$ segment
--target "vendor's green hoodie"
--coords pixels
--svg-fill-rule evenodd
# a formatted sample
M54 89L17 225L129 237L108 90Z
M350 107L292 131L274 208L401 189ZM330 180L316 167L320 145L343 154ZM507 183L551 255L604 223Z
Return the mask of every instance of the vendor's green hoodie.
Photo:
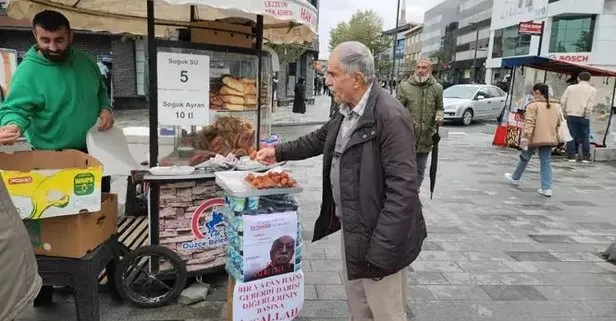
M87 131L94 126L102 108L110 108L110 103L105 85L102 81L99 68L86 54L70 47L68 59L62 63L56 63L49 60L39 53L37 47L33 46L27 53L23 61L18 67L11 83L8 96L0 108L0 126L15 124L20 127L26 138L35 149L55 150L66 149L85 149Z

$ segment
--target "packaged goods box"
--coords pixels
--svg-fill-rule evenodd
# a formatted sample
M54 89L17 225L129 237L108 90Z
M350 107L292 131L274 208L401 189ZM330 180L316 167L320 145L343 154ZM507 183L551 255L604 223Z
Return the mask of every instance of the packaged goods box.
M94 212L83 213L75 215L55 217L38 220L24 220L24 223L29 233L31 239L35 254L55 257L76 258L81 258L104 242L117 232L117 223L118 219L117 208L117 195L113 194L103 194L103 199L100 211Z
M101 184L103 169L102 164L97 160L89 155L76 150L66 150L62 151L30 151L16 152L12 154L0 154L0 172L13 202L22 219L41 219L67 215L75 215L81 211L96 212L101 210Z

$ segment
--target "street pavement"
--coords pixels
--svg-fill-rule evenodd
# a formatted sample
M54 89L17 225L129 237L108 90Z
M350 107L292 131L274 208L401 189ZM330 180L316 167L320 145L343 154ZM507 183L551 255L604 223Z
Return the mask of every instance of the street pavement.
M616 233L616 198L616 166L604 163L582 164L554 160L554 197L546 198L536 193L539 186L538 161L532 160L519 188L509 185L503 179L504 173L512 171L518 159L518 151L491 146L493 126L479 124L470 127L448 126L448 135L441 141L439 170L434 198L429 199L428 178L424 183L421 195L428 231L420 256L409 268L409 321L601 321L616 320L616 266L606 262L598 255L612 242ZM341 277L340 232L322 241L304 244L305 304L298 320L342 321L349 320ZM224 319L225 275L203 277L215 287L205 302L193 307L173 306L148 310L138 309L126 303L122 305L113 302L103 293L101 301L102 321L121 320L187 320L194 321ZM303 186L304 192L298 197L301 203L301 222L305 239L311 239L314 222L318 215L321 196L321 156L302 161L288 163L287 168ZM17 320L42 321L75 320L74 309L69 296L50 308L29 310ZM313 130L319 126L276 127L276 132L288 140Z

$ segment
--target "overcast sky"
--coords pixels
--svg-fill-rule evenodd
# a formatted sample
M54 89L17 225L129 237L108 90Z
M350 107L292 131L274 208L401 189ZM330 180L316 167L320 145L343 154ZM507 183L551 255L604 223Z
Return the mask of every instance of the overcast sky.
M320 6L319 15L320 59L327 59L329 56L328 44L329 46L329 31L342 21L348 21L356 10L362 10L371 9L376 11L384 20L384 29L394 28L396 17L397 0L322 0L318 2ZM444 0L406 0L406 16L407 22L423 22L423 18L424 12Z

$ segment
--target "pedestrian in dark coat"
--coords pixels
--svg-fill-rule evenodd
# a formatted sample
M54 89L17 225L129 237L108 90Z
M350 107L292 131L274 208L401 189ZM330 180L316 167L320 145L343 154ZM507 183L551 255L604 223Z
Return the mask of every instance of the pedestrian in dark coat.
M341 103L338 113L326 124L319 129L296 140L260 150L256 158L265 162L292 160L300 160L323 155L323 186L321 212L315 224L313 242L342 229L342 249L343 277L349 310L353 320L406 320L407 290L407 267L417 258L427 233L417 189L418 180L416 167L415 138L410 114L393 96L383 90L375 81L373 56L366 46L358 42L345 42L336 47L330 55L327 82L335 96L336 101Z
M299 113L304 114L306 111L305 96L306 98L305 89L305 79L302 77L300 77L295 87L295 93L294 98L293 107L292 111L295 113Z

